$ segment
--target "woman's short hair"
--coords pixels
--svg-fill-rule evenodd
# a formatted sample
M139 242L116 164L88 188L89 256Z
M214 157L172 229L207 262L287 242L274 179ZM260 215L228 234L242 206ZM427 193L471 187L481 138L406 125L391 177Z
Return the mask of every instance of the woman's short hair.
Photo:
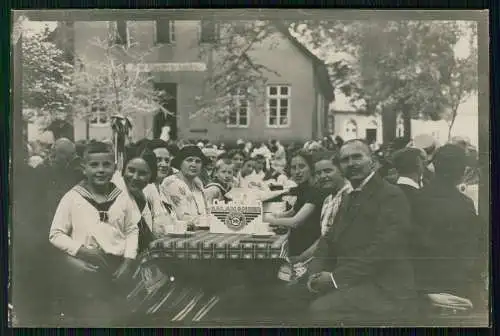
M157 160L156 156L152 150L148 147L146 143L142 142L137 146L131 146L125 155L125 159L124 161L122 175L123 175L129 162L134 159L137 158L143 159L149 167L151 174L150 181L148 182L152 183L156 181L157 175Z
M87 155L92 154L101 153L114 154L112 148L107 144L103 142L91 141L86 145L84 150L83 151L83 157L84 159Z
M314 166L315 162L312 154L307 151L308 150L301 149L291 154L289 158L287 165L287 169L290 170L291 166L291 161L296 157L302 157L312 172L314 170ZM287 171L288 175L291 171Z

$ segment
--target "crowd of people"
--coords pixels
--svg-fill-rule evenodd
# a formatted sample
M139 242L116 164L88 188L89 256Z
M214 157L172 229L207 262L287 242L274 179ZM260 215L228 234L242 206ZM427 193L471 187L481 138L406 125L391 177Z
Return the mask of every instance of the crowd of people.
M280 189L288 191L281 197L287 208L282 213L266 214L265 220L280 234L288 234L288 257L277 273L278 285L251 295L259 299L255 306L257 310L279 312L283 306L311 319L337 319L343 316L401 316L423 305L469 309L483 306L487 265L487 223L481 223L477 213L477 189L472 188L478 183L477 152L464 139L456 139L440 147L432 137L422 135L409 142L398 139L390 144L375 148L358 139L346 141L333 136L303 144L293 143L286 146L275 140L256 144L240 140L234 144L215 144L208 141L170 141L143 139L125 146L124 161L117 166L115 150L111 141L93 141L74 143L64 138L57 139L49 150L32 144L25 168L15 172L22 175L22 184L14 193L14 286L19 286L13 301L22 324L43 325L56 313L61 314L61 301L72 303L63 313L78 316L90 315L105 325L111 322L109 313L123 314L126 293L134 286L133 275L137 268L137 256L148 248L150 242L171 232L180 221L193 229L208 211L214 199L226 201L232 188L263 191ZM228 302L242 302L228 296Z

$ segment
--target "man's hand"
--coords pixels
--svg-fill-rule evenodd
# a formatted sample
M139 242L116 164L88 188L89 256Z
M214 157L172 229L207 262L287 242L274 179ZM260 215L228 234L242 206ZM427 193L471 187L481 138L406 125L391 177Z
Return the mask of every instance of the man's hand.
M118 280L130 273L131 267L133 263L134 260L132 259L125 258L123 262L113 275L114 280Z
M105 258L105 254L104 253L101 249L97 248L89 248L82 246L78 251L76 255L76 257L85 261L93 265L104 268L108 268L109 266Z
M330 290L335 289L335 286L332 280L332 278L331 273L322 271L324 272L313 274L309 277L307 284L307 288L312 292L318 293L320 292L324 292Z

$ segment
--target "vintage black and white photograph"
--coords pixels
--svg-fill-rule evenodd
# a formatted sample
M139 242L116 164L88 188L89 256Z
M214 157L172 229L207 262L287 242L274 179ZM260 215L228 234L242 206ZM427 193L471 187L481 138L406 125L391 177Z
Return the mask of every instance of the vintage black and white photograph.
M9 225L9 322L12 327L254 327L286 326L375 327L400 326L485 327L490 325L489 238L489 60L488 11L447 11L278 10L196 10L95 9L89 10L18 10L12 12L12 118L11 221Z

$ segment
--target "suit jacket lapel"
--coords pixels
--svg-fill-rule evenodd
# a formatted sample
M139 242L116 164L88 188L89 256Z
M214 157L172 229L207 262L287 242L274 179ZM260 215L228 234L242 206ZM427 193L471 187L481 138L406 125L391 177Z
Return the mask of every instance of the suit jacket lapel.
M357 217L360 213L359 208L364 204L369 201L375 191L378 189L381 182L381 179L376 173L372 178L359 193L353 199L352 195L347 196L346 202L341 202L343 203L339 211L339 220L334 224L334 228L331 230L333 233L333 239L336 241L339 237L350 224L354 222Z

